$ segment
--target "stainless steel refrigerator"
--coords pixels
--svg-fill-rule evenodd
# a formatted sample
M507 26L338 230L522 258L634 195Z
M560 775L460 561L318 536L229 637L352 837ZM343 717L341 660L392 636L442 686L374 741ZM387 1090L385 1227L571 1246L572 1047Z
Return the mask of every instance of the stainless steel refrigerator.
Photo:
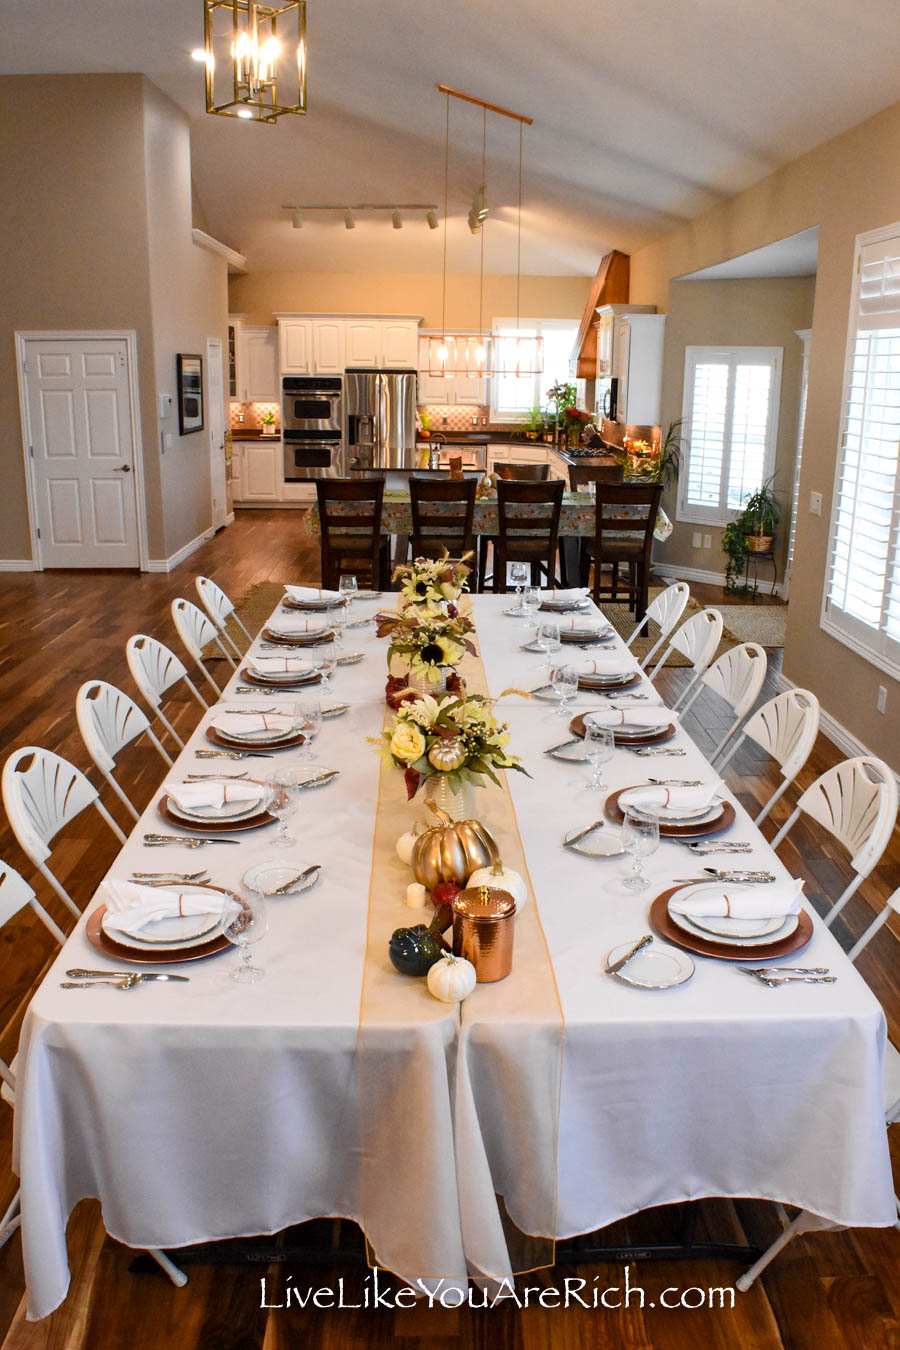
M347 468L410 469L415 468L416 424L416 370L384 370L373 368L351 368L346 370L344 380L344 400L347 419Z

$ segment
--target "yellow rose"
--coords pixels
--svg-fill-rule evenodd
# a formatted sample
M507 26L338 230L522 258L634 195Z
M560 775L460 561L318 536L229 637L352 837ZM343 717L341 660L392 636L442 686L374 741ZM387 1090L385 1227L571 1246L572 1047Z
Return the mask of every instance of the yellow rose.
M411 764L422 756L426 747L426 740L421 731L415 726L405 722L399 722L396 727L392 736L390 744L391 753L398 759Z

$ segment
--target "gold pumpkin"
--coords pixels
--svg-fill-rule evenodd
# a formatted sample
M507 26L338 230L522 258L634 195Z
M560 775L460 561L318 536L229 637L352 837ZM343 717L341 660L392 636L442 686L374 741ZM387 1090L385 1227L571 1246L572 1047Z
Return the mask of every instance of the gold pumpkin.
M450 772L460 767L465 759L465 753L461 739L457 736L451 739L436 742L429 751L428 758L429 763L436 769L443 772Z
M429 800L425 803L438 817L440 823L428 829L418 837L413 848L412 865L416 880L431 890L441 882L450 880L463 887L472 872L488 863L496 854L497 845L487 828L476 820L453 822L447 814Z

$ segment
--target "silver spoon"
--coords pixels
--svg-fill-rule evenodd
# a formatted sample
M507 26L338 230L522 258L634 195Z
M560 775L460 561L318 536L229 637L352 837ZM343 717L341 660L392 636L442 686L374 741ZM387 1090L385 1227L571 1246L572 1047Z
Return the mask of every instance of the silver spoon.
M70 981L64 981L60 983L60 987L66 989L89 989L101 985L108 985L121 990L130 990L136 988L142 982L140 974L130 974L121 979L95 979L88 983L78 983Z

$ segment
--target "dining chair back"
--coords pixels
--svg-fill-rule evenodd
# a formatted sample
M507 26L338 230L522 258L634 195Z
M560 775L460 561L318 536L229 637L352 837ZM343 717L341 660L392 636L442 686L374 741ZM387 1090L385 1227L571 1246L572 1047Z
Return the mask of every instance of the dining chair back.
M639 622L644 619L648 605L651 548L662 489L662 483L636 484L597 483L595 502L595 530L593 540L585 542L581 556L581 583L587 585L591 561L594 567L592 594L596 604L603 597L615 603L622 593L628 600ZM623 563L628 571L624 576L619 569Z
M707 608L692 616L672 634L664 651L649 677L652 681L672 651L676 651L687 658L693 671L693 677L672 706L675 710L689 694L712 660L721 639L724 623L721 613L715 609Z
M30 907L60 946L65 942L65 935L37 899L32 888L14 868L0 861L0 930L25 907ZM0 1249L21 1225L20 1191L17 1189L10 1204L0 1219ZM15 1105L15 1058L10 1064L0 1056L0 1095L13 1109Z
M128 695L108 683L99 680L85 682L76 695L76 715L82 739L93 761L135 821L140 814L114 776L116 757L121 750L143 733L147 735L167 766L171 767L173 762L152 729L146 715Z
M53 752L34 746L25 746L15 751L5 762L2 775L2 798L9 822L21 847L73 914L80 917L81 911L47 865L51 852L51 843L60 830L89 806L93 805L121 843L125 844L125 835L100 799L98 791L78 768Z
M320 479L316 481L317 500L321 535L321 560L322 584L323 588L338 589L341 573L355 574L377 590L387 589L390 581L390 538L381 532L384 486L384 477L357 479Z
M792 814L771 841L772 848L777 848L801 815L805 814L841 842L851 855L850 863L854 876L829 911L824 923L830 926L862 881L872 870L883 854L895 825L898 806L897 780L889 766L876 757L860 756L845 760L824 772L800 797Z
M180 639L201 670L207 681L219 696L223 692L210 673L204 661L203 649L213 642L234 670L235 664L223 645L215 627L209 619L192 603L182 598L177 598L171 602L171 615Z
M500 480L526 482L543 482L550 479L550 463L537 464L525 463L495 463L494 471Z
M625 646L630 648L633 642L643 630L648 620L654 621L660 629L660 636L639 664L642 669L647 667L656 652L679 622L690 597L689 585L682 581L676 581L662 590L649 603L643 619L637 622L631 634L625 642Z
M759 644L747 642L726 651L705 670L696 686L695 691L682 707L682 715L686 712L705 688L712 690L732 708L735 717L708 757L713 762L755 704L767 673L767 654Z
M477 480L435 480L411 476L409 483L412 525L413 557L440 558L446 550L452 558L458 559L472 552L474 537L474 516Z
M130 672L139 690L179 747L184 748L184 743L162 711L162 695L182 679L202 709L206 711L209 706L189 676L186 667L172 651L156 639L144 634L135 634L126 643L126 657Z
M611 459L607 464L593 465L582 463L570 463L569 468L569 489L574 492L579 490L591 483L620 483L623 479L623 465Z
M538 585L541 569L546 572L548 586L554 586L559 526L565 482L561 479L533 482L502 479L497 483L499 532L494 542L493 588L495 592L506 589L507 562L522 561L530 563L533 583Z
M779 764L782 781L768 799L754 820L758 826L794 780L807 761L818 734L820 715L819 701L810 691L798 688L782 692L761 706L746 723L718 765L721 773L746 737L766 751Z
M230 617L240 628L251 645L253 639L238 614L232 601L215 582L205 576L196 576L195 587L202 606L222 637L240 660L244 654L228 630L227 622Z

